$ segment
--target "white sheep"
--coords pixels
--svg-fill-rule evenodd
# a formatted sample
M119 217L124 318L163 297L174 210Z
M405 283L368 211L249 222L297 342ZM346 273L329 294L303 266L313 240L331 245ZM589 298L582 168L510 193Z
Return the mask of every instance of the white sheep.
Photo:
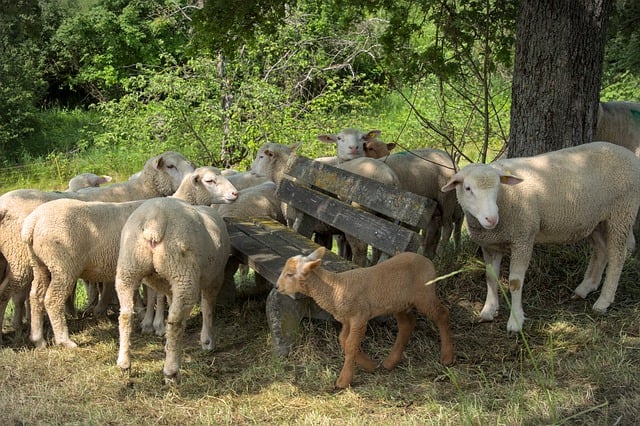
M364 144L377 138L380 134L381 130L372 130L368 132L363 132L357 129L351 128L347 128L336 134L322 134L317 137L321 142L335 144L337 151L337 155L330 157L320 157L315 160L331 165L336 165L356 158L365 156Z
M24 218L38 206L46 202L62 198L71 198L87 201L108 201L117 202L165 196L173 194L180 184L184 175L194 170L192 163L179 153L169 151L153 157L146 162L142 170L125 182L103 187L85 189L79 192L50 192L28 189L13 190L0 196L0 252L5 258L8 264L4 274L0 279L0 331L8 300L13 295L28 288L33 278L28 249L21 239L20 234Z
M525 319L521 298L525 275L535 243L569 243L587 239L594 249L582 282L574 291L576 296L584 298L599 287L605 266L607 271L601 293L593 307L594 312L604 313L614 299L625 257L627 240L640 205L640 162L629 150L606 142L595 142L530 157L499 160L491 164L472 164L466 166L451 178L441 191L456 190L457 198L465 213L469 236L481 246L486 267L487 297L479 318L483 321L493 321L499 306L498 279L503 252L510 252L509 286L511 294L511 311L507 326L508 331L517 332L521 330Z
M456 171L455 165L450 155L443 150L432 148L421 148L392 154L385 158L379 159L395 172L399 181L399 188L435 200L438 206L436 213L424 233L423 249L426 256L432 258L437 254L442 253L452 234L454 238L454 245L457 250L461 243L461 231L463 215L453 192L444 193L439 189L446 184Z
M31 339L39 348L46 345L43 336L43 310L45 306L54 331L55 343L70 347L78 346L69 337L64 311L64 302L71 293L78 278L93 282L113 283L115 279L121 231L130 214L143 204L145 200L117 203L87 202L71 199L61 199L45 203L35 209L24 221L22 237L30 252L34 276L30 297L31 307ZM237 196L237 192L227 179L218 175L208 167L202 167L185 177L172 198L180 199L187 203L206 205L213 203L233 202Z
M163 371L165 380L179 382L182 351L186 322L193 307L201 295L202 327L200 338L202 349L214 350L213 320L216 297L223 285L225 265L230 254L230 243L225 223L218 213L211 207L192 206L173 198L158 199L145 201L128 219L122 230L116 277L116 288L121 308L119 318L120 343L117 364L122 370L129 370L131 365L130 350L130 337L132 325L134 293L142 282L170 297L169 311L166 328L165 361Z
M376 265L366 268L359 268L339 273L331 272L320 267L325 248L321 246L308 256L297 255L288 259L276 283L276 291L294 297L295 293L302 293L314 299L317 304L343 325L338 339L346 357L336 385L339 389L352 385L356 363L367 372L374 371L376 363L359 348L367 328L368 321L374 317L393 314L397 321L398 331L394 346L382 365L387 369L391 369L399 363L413 331L416 321L411 309L415 308L434 322L439 330L441 347L440 360L445 366L454 362L454 351L449 322L449 311L439 300L432 282L437 276L434 266L430 260L416 253L404 252Z
M619 101L617 102L600 102L598 107L596 128L594 136L594 140L599 141L605 141L622 146L634 152L636 156L640 158L640 104L632 102L627 102Z
M81 190L85 188L92 187L98 187L105 183L112 182L112 177L107 175L97 175L93 173L83 173L73 177L69 182L67 191L76 191Z
M373 158L365 157L360 157L352 160L340 163L336 167L355 174L395 187L399 187L399 178L393 170L383 162ZM368 245L362 241L357 239L347 233L345 237L351 248L351 260L356 264L363 267L367 265L367 259ZM374 248L374 264L380 253ZM345 251L343 249L341 254Z

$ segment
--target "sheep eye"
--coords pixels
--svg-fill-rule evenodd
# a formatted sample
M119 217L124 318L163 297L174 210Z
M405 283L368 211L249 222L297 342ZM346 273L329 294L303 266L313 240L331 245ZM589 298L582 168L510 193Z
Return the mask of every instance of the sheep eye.
M208 184L215 184L216 182L216 180L212 178L209 178L204 181Z
M469 186L465 186L464 188L466 192L472 192L471 187Z
M168 165L167 166L168 169L172 169L175 168L175 165L170 164Z

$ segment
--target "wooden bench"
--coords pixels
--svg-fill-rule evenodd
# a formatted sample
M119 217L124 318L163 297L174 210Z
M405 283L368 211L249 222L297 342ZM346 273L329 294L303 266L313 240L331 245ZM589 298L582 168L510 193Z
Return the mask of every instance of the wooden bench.
M232 246L232 257L229 263L231 270L239 262L247 265L263 278L270 284L271 290L267 298L267 317L276 351L281 355L287 355L298 338L302 318L330 318L329 314L320 309L313 300L303 295L296 299L280 294L273 288L287 259L292 256L309 253L319 246L312 239L314 228L319 221L361 240L390 256L403 251L415 251L420 247L422 238L418 231L425 228L431 219L436 207L436 202L432 200L301 156L292 155L288 161L284 176L277 188L278 198L297 210L298 214L291 229L269 218L254 218L248 219L226 218ZM358 267L353 263L328 250L322 262L325 268L338 272ZM364 208L354 207L351 202L357 203Z

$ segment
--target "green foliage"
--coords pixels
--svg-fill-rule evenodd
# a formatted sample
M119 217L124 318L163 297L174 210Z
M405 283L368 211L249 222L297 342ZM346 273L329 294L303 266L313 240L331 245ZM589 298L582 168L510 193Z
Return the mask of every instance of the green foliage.
M3 0L0 6L3 12L0 18L0 163L12 163L23 148L21 141L25 137L35 131L36 123L34 117L40 97L39 93L45 86L42 76L40 60L40 52L42 47L40 41L40 13L37 0Z

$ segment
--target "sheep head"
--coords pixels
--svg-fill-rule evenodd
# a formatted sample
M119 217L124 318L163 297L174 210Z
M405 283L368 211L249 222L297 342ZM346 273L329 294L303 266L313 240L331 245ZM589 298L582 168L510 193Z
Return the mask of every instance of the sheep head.
M499 223L498 195L502 184L513 185L519 184L523 180L508 172L486 164L469 164L452 176L448 183L442 187L441 191L446 192L455 189L458 201L465 213L474 217L484 229L494 229Z
M325 251L325 247L320 247L307 256L299 255L292 257L287 260L277 281L275 287L278 292L288 295L294 299L295 293L300 293L308 295L308 291L306 285L306 281L308 276L312 270L321 265L323 255Z

